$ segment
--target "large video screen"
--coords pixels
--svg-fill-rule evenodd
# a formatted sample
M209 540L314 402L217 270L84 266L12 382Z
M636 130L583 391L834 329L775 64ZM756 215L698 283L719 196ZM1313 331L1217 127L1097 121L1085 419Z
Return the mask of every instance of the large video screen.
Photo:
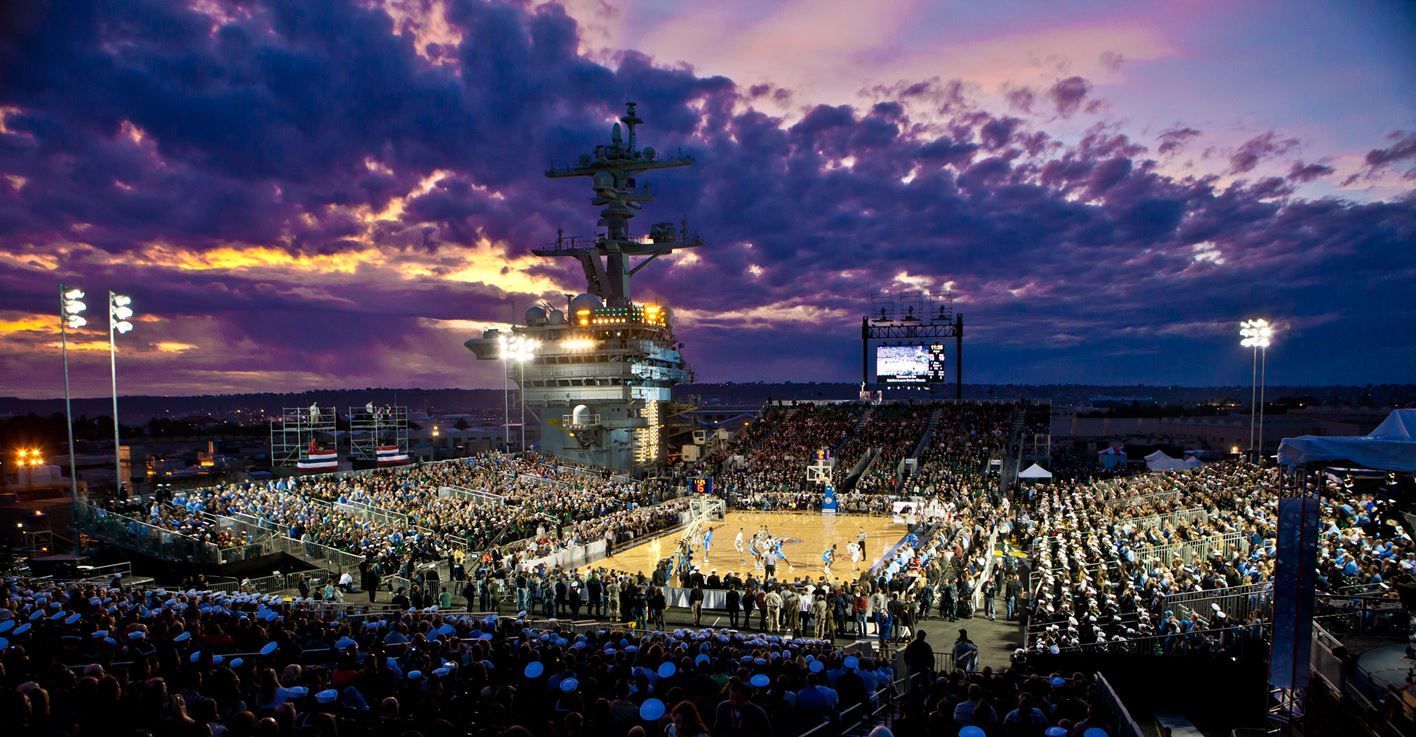
M944 351L942 343L928 345L886 345L876 346L876 374L878 384L895 385L927 384L944 381Z

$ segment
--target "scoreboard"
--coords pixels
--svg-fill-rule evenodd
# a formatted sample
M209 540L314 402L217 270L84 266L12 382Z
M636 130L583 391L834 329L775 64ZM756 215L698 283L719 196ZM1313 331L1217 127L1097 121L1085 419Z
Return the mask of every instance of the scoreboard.
M928 385L947 381L945 371L946 364L945 347L941 341L927 344L886 345L876 346L876 376L878 384L891 385Z

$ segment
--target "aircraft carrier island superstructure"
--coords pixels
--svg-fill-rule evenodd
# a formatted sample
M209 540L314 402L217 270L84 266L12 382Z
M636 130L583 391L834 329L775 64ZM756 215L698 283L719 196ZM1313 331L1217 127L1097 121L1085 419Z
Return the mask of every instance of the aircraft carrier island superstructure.
M524 324L512 326L509 333L493 329L464 344L482 360L502 360L509 377L519 383L527 406L539 417L541 451L623 472L653 465L662 459L661 414L670 398L672 386L692 379L674 334L673 312L668 306L633 302L630 279L651 261L674 250L702 245L698 237L689 235L686 225L654 224L646 235L633 236L628 222L653 195L636 177L646 171L692 165L693 159L688 155L661 156L651 147L638 148L635 129L643 122L635 113L635 103L628 103L626 113L612 128L610 143L580 156L574 167L547 170L548 178L590 177L594 193L592 204L602 207L595 237L580 239L559 234L555 242L532 251L539 256L573 258L581 264L587 281L586 291L570 299L563 312L559 305L541 304L526 310Z

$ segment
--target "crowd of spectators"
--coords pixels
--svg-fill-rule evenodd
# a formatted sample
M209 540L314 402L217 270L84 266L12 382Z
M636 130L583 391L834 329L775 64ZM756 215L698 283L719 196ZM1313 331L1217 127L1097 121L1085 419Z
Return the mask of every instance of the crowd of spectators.
M876 456L855 484L854 490L867 493L890 493L895 491L900 463L912 453L920 441L930 417L937 410L943 412L944 405L926 403L885 405L875 407L858 429L854 431L837 454L846 471L850 470L866 452L878 451Z
M1273 577L1277 520L1276 470L1227 461L1188 471L1081 482L1062 482L1026 490L1034 506L1017 520L1023 538L1037 541L1031 546L1036 582L1029 647L1042 651L1081 648L1134 648L1137 641L1161 651L1245 647L1263 641L1263 624L1270 616L1271 596L1265 589ZM1318 588L1336 591L1412 581L1416 563L1416 546L1395 521L1394 501L1369 493L1355 493L1350 485L1330 479L1322 499ZM1246 614L1240 622L1231 614L1236 610ZM1204 592L1214 595L1169 599Z
M861 424L871 405L853 403L771 405L765 407L759 417L734 439L732 452L717 471L723 489L730 495L787 492L793 493L818 488L807 479L806 468L820 449L833 450L841 446ZM844 472L838 465L844 460L838 458L837 476Z
M795 734L857 705L874 705L898 677L885 659L847 654L823 639L709 630L641 631L612 626L580 631L521 618L474 617L427 609L349 616L344 610L262 596L194 591L134 590L75 584L36 583L11 577L0 588L0 626L5 642L1 678L7 733L36 737L62 734L280 736L389 735L604 735L657 734L745 737Z
M407 576L417 564L452 559L472 550L537 558L574 545L601 540L614 545L679 524L684 502L670 499L682 490L672 479L635 481L533 454L519 456L493 452L468 459L347 474L322 474L265 482L243 482L165 493L144 501L110 502L108 508L160 528L224 547L251 544L257 537L250 527L228 524L232 516L293 540L319 544L376 562L382 570Z
M925 451L915 472L906 480L905 485L910 494L924 496L961 493L972 495L978 493L981 480L991 459L1000 459L1008 440L1008 424L1017 407L1010 403L954 403L941 406L941 417L932 434L929 448Z

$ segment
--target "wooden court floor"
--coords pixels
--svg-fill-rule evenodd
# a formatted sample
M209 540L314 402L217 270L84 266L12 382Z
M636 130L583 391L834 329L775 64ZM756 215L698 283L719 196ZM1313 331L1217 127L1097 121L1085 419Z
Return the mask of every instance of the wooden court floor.
M891 517L844 514L833 515L816 512L744 512L730 511L722 522L715 523L713 543L706 564L703 559L701 532L693 540L693 560L706 574L715 568L721 576L733 571L744 577L753 570L753 562L747 554L740 558L733 545L739 528L743 530L745 541L764 524L772 535L794 539L782 545L788 563L778 562L776 574L778 578L808 577L814 579L823 575L822 552L834 543L838 546L831 577L836 580L854 580L851 561L846 545L855 541L859 530L866 531L867 556L861 567L863 571L879 561L885 552L907 534L907 526L893 524ZM675 552L682 533L677 532L658 537L582 568L601 568L630 573L650 574L659 561Z

